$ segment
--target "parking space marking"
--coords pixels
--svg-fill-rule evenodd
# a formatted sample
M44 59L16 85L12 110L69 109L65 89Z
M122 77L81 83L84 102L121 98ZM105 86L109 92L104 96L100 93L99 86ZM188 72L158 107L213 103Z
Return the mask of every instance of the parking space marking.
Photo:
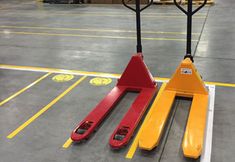
M39 78L32 83L25 87L20 90L4 100L0 102L0 106L1 106L8 102L14 98L21 94L33 86L40 82L46 78L53 73L49 72L48 73Z
M214 106L215 98L215 85L209 85L209 94L210 98L208 106L207 124L206 129L205 138L204 147L201 158L200 159L201 162L210 162L211 158L212 141L213 127ZM130 148L129 149L128 153L126 154L126 158L128 159L132 159L135 153L138 146L138 143L139 137L145 124L146 124L149 118L152 113L151 113L155 107L151 107L143 122ZM156 102L158 100L162 92L166 86L166 83L163 83L158 93L157 98L153 101ZM152 106L155 104L153 102Z
M215 96L215 87L216 86L212 85L210 86L209 87L209 97L210 95L209 101L209 105L207 117L207 124L206 129L204 146L202 154L200 158L200 162L211 162L211 156L212 146L213 130L214 113Z
M61 83L70 81L74 79L74 75L68 74L58 74L56 75L51 79L55 82Z
M142 124L133 142L130 147L128 153L127 151L126 158L128 159L132 159L136 150L138 146L139 137L141 133L143 128L144 128L144 126L147 122L150 117L150 115L153 113L151 113L154 109L156 107L152 107L151 105L151 107ZM164 82L160 89L155 100L153 101L156 102L160 99L159 98L163 91L166 86L166 82L165 84ZM153 103L152 105L154 105Z
M13 138L25 128L29 125L44 113L49 109L61 99L72 90L84 80L87 76L84 76L82 77L68 88L63 92L59 95L47 105L44 107L34 115L30 118L24 123L21 125L6 137L9 139L12 139Z
M91 85L96 86L106 86L110 84L111 82L112 84L112 79L110 78L99 77L96 77L92 78L89 82Z
M134 30L116 29L103 29L81 28L71 28L55 27L37 26L13 26L1 25L0 28L20 29L29 29L46 30L50 30L67 31L77 31L94 32L103 32L120 33L136 33L136 31ZM144 34L158 34L175 35L186 35L186 32L173 32L175 31L170 32L160 31L148 31L146 30L141 32ZM192 33L192 35L200 35L200 33Z
M56 33L40 32L28 32L20 31L22 32L12 31L8 31L7 33L4 31L0 31L1 34L5 34L10 35L10 34L23 35L31 35L48 36L57 36L70 37L74 37L91 38L97 38L114 39L131 39L136 40L136 37L134 36L119 36L101 35L95 35L77 34L60 33ZM145 40L154 41L173 41L186 42L186 39L176 38L169 38L151 37L144 37L141 39ZM192 40L192 42L196 42L199 40Z
M69 138L63 145L62 147L66 149L70 147L72 143L73 142L71 138Z
M137 148L138 144L138 139L143 126L146 121L150 116L150 113L148 113L148 114L145 119L140 129L133 142L127 154L126 153L126 158L131 159L133 156ZM70 147L72 143L73 142L71 138L68 138L64 144L63 144L62 148L66 149ZM157 100L162 92L166 85L166 83L163 83L163 84L160 89L157 96L156 100ZM149 111L149 112L152 111L153 111L152 107Z
M70 70L53 68L39 67L26 66L10 65L0 64L0 69L16 70L25 71L43 72L61 73L65 74L82 75L90 76L95 77L99 77L116 78L116 79L120 78L121 74L110 73L100 72L93 72L74 70ZM235 83L231 83L215 82L205 81L205 84L210 85L214 85L224 87L231 87L235 88ZM155 80L159 82L166 82L171 78L155 77L154 77Z

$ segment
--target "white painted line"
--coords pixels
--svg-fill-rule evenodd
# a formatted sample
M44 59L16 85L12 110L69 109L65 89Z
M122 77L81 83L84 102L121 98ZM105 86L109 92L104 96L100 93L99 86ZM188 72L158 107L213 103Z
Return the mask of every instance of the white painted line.
M215 85L209 85L209 105L207 119L206 133L205 136L204 147L200 160L200 162L211 162L211 158L212 144L213 130L213 126L214 110L215 94Z

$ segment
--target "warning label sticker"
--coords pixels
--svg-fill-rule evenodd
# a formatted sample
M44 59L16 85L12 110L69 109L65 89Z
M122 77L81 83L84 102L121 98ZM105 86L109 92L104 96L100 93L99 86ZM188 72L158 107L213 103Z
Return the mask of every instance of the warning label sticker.
M192 75L192 69L188 68L181 68L181 74L190 75Z

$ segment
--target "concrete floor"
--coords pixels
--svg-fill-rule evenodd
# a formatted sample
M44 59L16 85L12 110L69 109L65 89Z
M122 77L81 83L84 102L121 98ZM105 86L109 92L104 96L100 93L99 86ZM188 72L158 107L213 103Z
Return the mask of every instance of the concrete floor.
M78 80L82 76L77 76L69 82L57 83L50 79L57 74L54 73L0 107L0 161L5 162L17 161L32 162L59 161L64 162L115 161L159 161L163 162L178 161L191 161L183 158L180 146L191 101L177 98L174 105L174 110L161 144L159 148L149 153L137 150L132 160L124 158L131 145L118 151L114 151L109 148L108 141L111 134L116 126L120 121L137 94L133 93L128 93L94 135L87 142L80 144L74 144L65 150L62 146L69 136L71 131L76 125L112 88L116 82L115 78L108 86L97 87L88 83L94 77L88 77L69 93L12 139L6 138L9 134ZM2 0L0 6L0 64L67 69L112 73L122 73L131 56L135 51L135 19L133 14L121 5L51 5L29 0ZM217 0L214 6L205 8L195 15L193 29L193 48L195 59L195 65L205 81L221 82L235 84L235 57L234 53L235 27L234 11L235 5L231 0ZM182 59L185 52L185 43L186 20L183 14L174 6L154 6L143 12L142 20L143 32L143 49L146 63L154 76L163 77L170 77ZM234 103L235 89L231 87L216 86L212 151L211 162L229 162L234 161L235 143L235 114ZM0 102L47 73L29 71L0 69Z

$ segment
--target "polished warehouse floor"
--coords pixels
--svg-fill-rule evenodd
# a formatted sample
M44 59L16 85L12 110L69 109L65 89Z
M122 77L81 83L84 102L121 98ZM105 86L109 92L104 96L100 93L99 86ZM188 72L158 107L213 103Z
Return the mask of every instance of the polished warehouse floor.
M135 150L133 157L127 159L126 155L131 148L132 140L128 146L120 150L111 150L108 143L111 134L122 118L130 105L137 95L136 93L128 93L107 118L97 131L88 141L78 144L71 143L69 139L71 131L112 88L116 84L117 78L121 74L135 50L136 43L135 36L135 15L121 5L56 5L44 4L39 1L27 0L1 0L0 5L0 161L5 162L19 161L26 162L78 162L113 162L133 161L137 162L146 161L152 162L159 161L164 162L201 161L183 158L181 144L191 101L179 98L175 101L173 110L161 143L160 147L150 152ZM207 6L194 16L193 25L193 50L196 67L205 81L215 85L215 97L211 162L234 162L235 142L235 53L235 18L235 3L231 0L216 0L216 4L212 6ZM155 5L142 13L143 47L144 59L154 77L157 77L160 81L171 76L182 59L185 53L186 35L186 17L173 5L162 6ZM90 80L97 77L108 77L113 80L110 84L102 86L91 84ZM58 73L74 74L74 78L70 78L66 81L61 82Z

